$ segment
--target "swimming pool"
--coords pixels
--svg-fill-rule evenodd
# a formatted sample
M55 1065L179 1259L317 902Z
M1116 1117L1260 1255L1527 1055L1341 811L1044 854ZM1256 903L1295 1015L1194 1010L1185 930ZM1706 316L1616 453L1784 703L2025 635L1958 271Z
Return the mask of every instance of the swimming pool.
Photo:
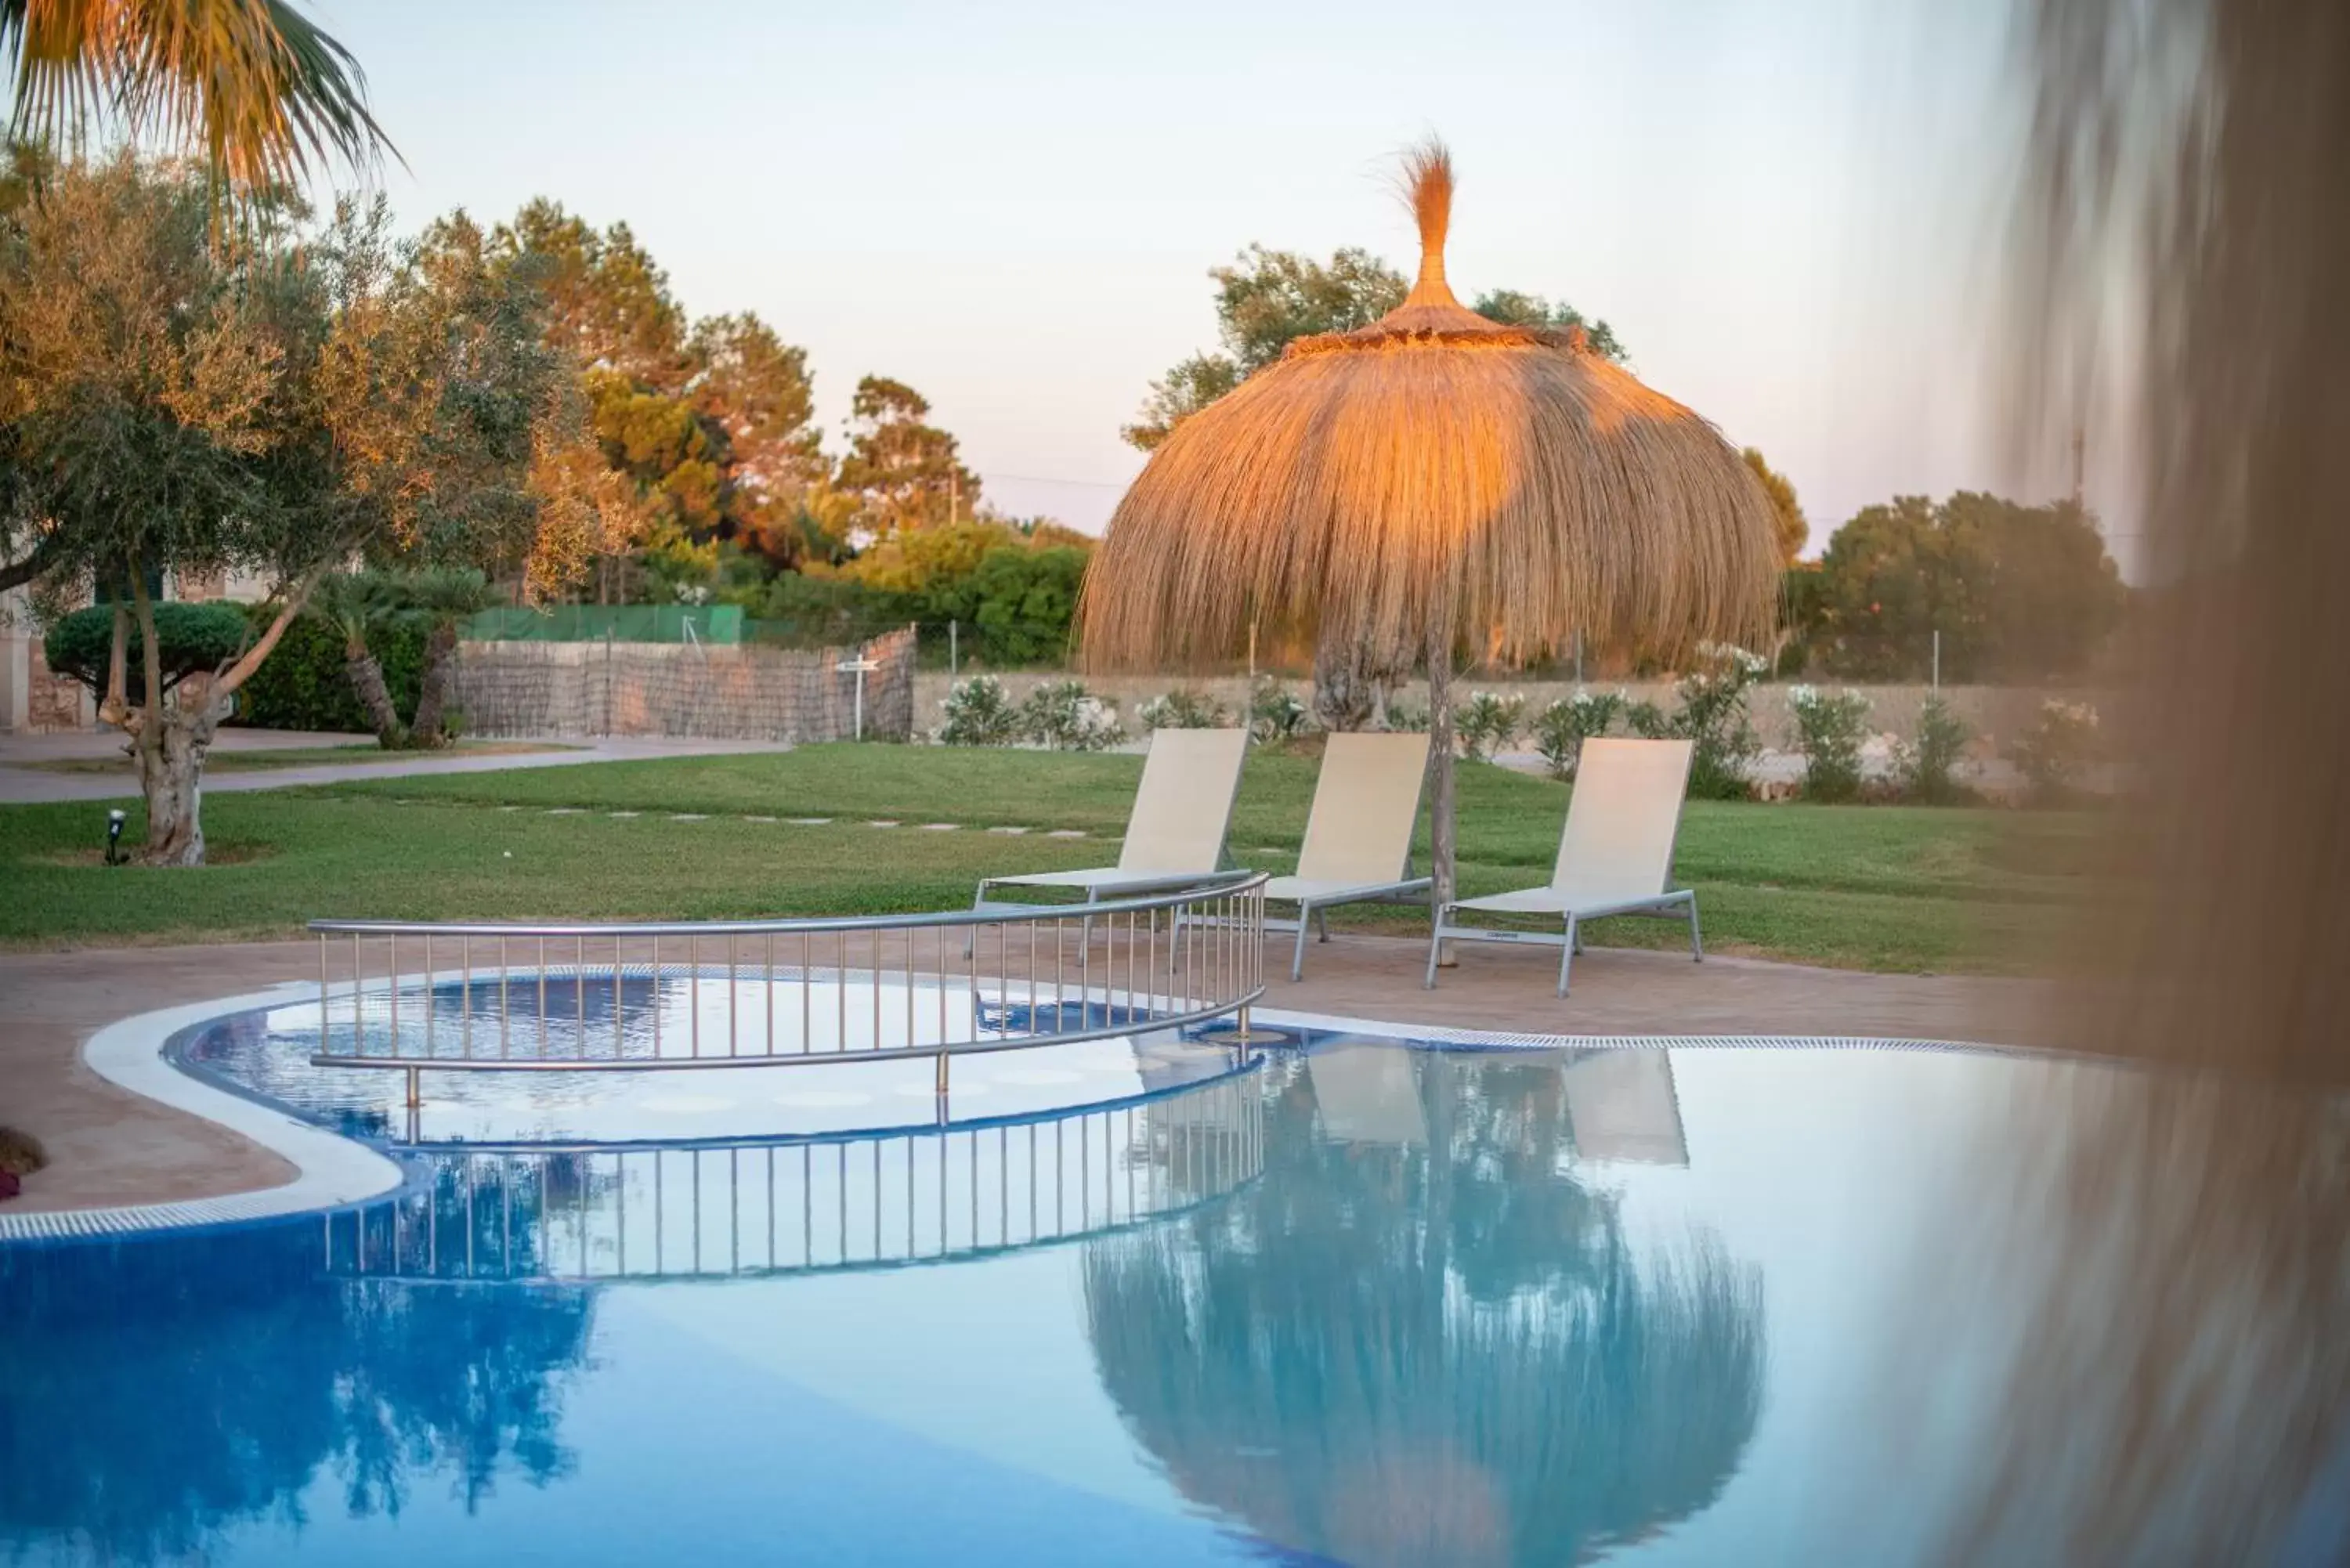
M2020 1108L2102 1068L1963 1051L1746 1047L1479 1048L1300 1029L1296 1044L1248 1057L1166 1034L990 1058L940 1116L876 1064L799 1071L869 1075L816 1087L785 1069L511 1083L454 1075L426 1105L398 1192L335 1212L153 1235L0 1245L0 1546L26 1562L581 1562L1743 1563L1918 1561L1960 1494L1914 1483L1959 1477L1987 1418L1981 1379L2022 1307L1960 1268ZM187 1065L359 1136L405 1145L391 1075L307 1066L316 1011L289 1005L218 1020L175 1043Z

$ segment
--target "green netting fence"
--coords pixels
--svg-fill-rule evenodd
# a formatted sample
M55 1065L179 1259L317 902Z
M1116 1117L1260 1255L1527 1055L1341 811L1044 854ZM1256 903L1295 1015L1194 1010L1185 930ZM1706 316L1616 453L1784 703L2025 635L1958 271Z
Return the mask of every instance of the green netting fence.
M745 616L741 606L632 605L629 606L569 605L536 608L504 607L481 611L467 622L463 635L469 639L489 641L591 641L736 644L744 640Z

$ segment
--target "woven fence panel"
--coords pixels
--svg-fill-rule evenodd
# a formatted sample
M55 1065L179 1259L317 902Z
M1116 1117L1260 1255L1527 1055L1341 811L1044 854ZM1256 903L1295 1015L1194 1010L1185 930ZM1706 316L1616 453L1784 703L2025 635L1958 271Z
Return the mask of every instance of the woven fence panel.
M861 657L875 667L864 673L863 732L868 738L904 740L912 732L915 638L910 627L851 648L793 650L753 645L707 646L619 642L469 641L461 645L458 691L466 733L484 737L669 737L808 742L851 738L858 727L857 673L838 668Z

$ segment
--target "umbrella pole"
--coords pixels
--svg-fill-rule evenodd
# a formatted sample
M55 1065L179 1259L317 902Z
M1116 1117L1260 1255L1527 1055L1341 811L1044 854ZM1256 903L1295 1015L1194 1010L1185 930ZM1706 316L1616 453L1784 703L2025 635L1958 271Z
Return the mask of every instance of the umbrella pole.
M1452 638L1448 625L1431 636L1427 659L1430 702L1429 720L1431 753L1430 827L1432 915L1455 898L1455 749L1454 726L1449 691ZM1458 962L1453 942L1441 943L1436 960L1440 966L1451 966Z

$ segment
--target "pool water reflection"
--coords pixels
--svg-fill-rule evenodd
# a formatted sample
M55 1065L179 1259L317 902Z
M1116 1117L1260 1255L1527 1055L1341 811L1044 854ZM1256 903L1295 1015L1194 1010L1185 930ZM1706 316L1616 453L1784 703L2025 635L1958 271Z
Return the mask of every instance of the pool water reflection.
M674 1150L546 1146L425 1152L401 1195L336 1216L140 1239L0 1247L0 1549L28 1562L596 1562L1721 1563L1914 1561L1931 1498L1877 1499L1867 1477L1892 1432L1918 1474L1966 1441L1967 1346L1935 1346L1939 1406L1930 1420L1881 1375L1906 1352L1896 1313L1925 1238L1944 1234L1986 1125L2052 1065L1958 1054L1833 1051L1440 1051L1339 1038L1118 1106L879 1136L760 1137Z

